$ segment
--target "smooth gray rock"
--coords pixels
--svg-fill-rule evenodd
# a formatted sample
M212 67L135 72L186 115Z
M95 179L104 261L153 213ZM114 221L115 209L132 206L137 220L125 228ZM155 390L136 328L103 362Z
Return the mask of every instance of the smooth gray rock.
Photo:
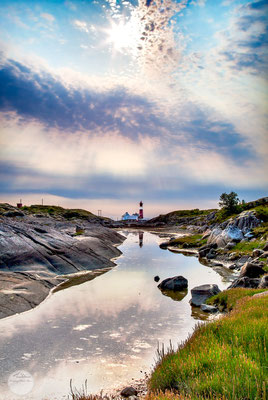
M201 308L202 311L209 313L214 313L218 312L218 308L214 306L205 304L201 304L200 308Z
M164 279L158 286L158 288L162 290L170 290L179 291L187 288L188 286L188 280L182 276L175 276L175 277Z
M191 290L192 297L190 301L190 304L194 306L201 306L201 304L205 303L206 300L214 295L215 295L221 292L217 285L215 284L207 284L195 287Z
M0 291L3 283L8 289L3 288L4 292L0 292L0 318L35 307L46 297L50 289L62 280L57 276L75 273L79 271L101 269L116 265L110 260L122 253L115 247L125 239L116 232L99 224L86 221L80 223L85 232L82 240L74 236L77 220L69 221L63 219L51 217L38 218L34 215L26 215L22 218L10 218L2 215L0 219L0 267L1 273L8 273L8 277L0 276ZM17 288L17 277L25 278L25 289ZM14 290L14 296L9 294Z

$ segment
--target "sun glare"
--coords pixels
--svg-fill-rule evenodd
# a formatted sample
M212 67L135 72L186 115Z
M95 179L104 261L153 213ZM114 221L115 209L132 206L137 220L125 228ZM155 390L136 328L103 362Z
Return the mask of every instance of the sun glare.
M123 21L116 23L112 20L111 25L106 31L107 37L107 42L111 45L114 50L119 52L123 52L127 51L132 53L136 52L139 38L140 34L139 29L139 24L134 21L136 20L132 19L124 23Z

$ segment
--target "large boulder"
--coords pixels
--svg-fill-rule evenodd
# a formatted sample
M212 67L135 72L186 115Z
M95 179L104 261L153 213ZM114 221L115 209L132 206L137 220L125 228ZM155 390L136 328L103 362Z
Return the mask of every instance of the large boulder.
M260 279L259 278L255 278L243 277L241 278L239 278L233 281L231 285L227 288L229 289L236 288L258 288L258 287L260 283Z
M192 297L190 301L190 304L194 306L201 306L201 304L205 303L207 299L221 292L217 285L215 284L207 284L195 287L191 290Z
M261 265L252 263L251 262L247 262L242 266L240 274L240 278L245 277L253 278L257 278L264 274L265 272L262 267Z
M179 291L187 288L188 286L188 280L182 276L175 276L175 277L164 279L158 286L158 288L162 290L170 290Z

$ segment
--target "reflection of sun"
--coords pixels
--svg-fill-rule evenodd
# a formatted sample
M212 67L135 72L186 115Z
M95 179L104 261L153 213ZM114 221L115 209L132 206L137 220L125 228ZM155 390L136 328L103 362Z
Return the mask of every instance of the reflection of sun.
M140 35L140 29L139 24L132 17L128 22L121 21L117 23L111 20L111 27L105 30L107 37L107 42L112 45L114 50L120 52L129 51L132 53L136 52Z

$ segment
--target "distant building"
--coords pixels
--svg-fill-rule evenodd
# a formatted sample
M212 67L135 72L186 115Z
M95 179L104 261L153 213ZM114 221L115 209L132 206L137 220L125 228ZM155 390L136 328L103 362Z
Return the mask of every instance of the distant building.
M123 215L122 216L122 220L127 221L137 221L139 217L140 216L136 213L135 213L131 215L127 212Z

